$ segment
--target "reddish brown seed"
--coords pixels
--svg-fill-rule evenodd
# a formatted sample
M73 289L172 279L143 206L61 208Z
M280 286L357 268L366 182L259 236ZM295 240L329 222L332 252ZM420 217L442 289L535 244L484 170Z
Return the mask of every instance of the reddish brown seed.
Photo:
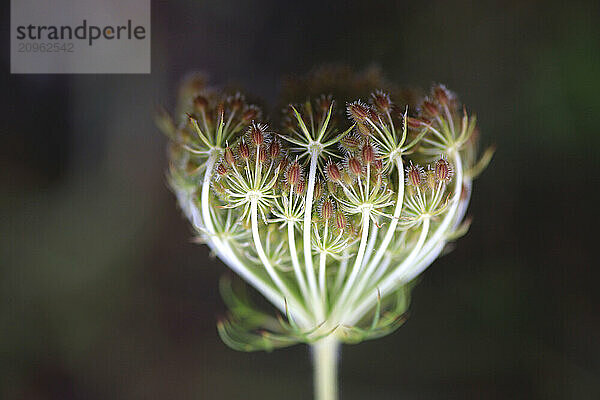
M301 169L301 168L298 162L294 162L289 168L287 172L287 181L290 185L294 186L298 185L300 181Z
M242 119L244 123L247 123L255 119L258 115L258 109L254 106L249 106L247 110L242 114Z
M338 210L335 214L334 223L337 229L341 230L342 231L346 228L347 222L346 218L343 212L339 211Z
M383 113L390 112L392 107L392 103L389 95L386 93L382 91L377 91L371 95L373 100L373 104Z
M356 125L356 131L357 131L362 135L366 137L369 137L371 134L372 133L370 127L365 123L361 122L357 122Z
M362 158L365 163L370 164L374 161L374 150L373 146L369 143L367 143L363 146L362 151Z
M223 176L227 174L228 172L227 168L222 164L219 164L217 168L217 173L221 176Z
M305 189L306 185L305 181L302 179L300 179L294 187L296 194L303 194Z
M419 128L423 126L428 125L423 120L412 117L408 117L407 119L407 123L409 127L414 128Z
M233 166L235 163L235 157L230 147L226 147L225 151L224 152L224 158L225 162L231 166Z
M350 117L357 122L361 122L366 120L370 115L369 111L369 107L359 101L347 104L347 111Z
M330 180L334 182L338 182L341 178L340 170L339 169L337 165L332 162L329 162L326 166L326 172L327 176Z
M323 194L324 190L324 188L323 183L319 180L318 179L315 183L314 190L314 200L316 200L320 199Z
M245 160L249 159L250 155L249 148L247 144L243 141L242 141L239 146L239 151L240 157L244 160Z
M375 170L381 170L383 168L383 164L381 159L377 159L373 161L372 166Z
M279 143L277 140L273 140L270 145L269 148L269 156L274 159L278 157L281 151L281 148Z
M267 159L267 152L265 148L264 147L260 147L258 153L258 160L260 163L264 163Z
M417 165L413 165L411 162L411 164L407 169L407 183L412 186L417 187L421 185L423 178L423 172L421 168Z
M441 85L439 85L434 88L434 95L437 101L442 104L447 104L451 95L449 93L445 86Z
M445 183L449 182L452 178L452 168L448 161L442 158L436 162L434 170L436 179L441 182Z
M200 96L196 96L193 101L194 105L194 107L198 110L206 110L206 109L208 106L208 101L204 96L198 95Z
M343 147L350 150L354 150L358 149L362 141L363 140L359 137L353 134L347 134L341 139L341 143Z
M321 215L324 220L328 220L332 218L333 216L334 211L334 207L333 203L331 199L327 199L322 203L321 208Z
M426 111L429 115L434 116L438 115L439 112L436 106L432 103L428 101L425 101L422 106L424 111Z
M253 123L251 128L250 129L250 135L252 142L255 146L261 146L264 142L264 130L266 128L262 125Z
M285 157L284 157L280 160L278 168L280 172L281 171L284 171L287 167L289 162L287 158Z
M362 172L362 166L359 160L355 157L352 157L348 159L348 167L350 172L354 175L360 175Z

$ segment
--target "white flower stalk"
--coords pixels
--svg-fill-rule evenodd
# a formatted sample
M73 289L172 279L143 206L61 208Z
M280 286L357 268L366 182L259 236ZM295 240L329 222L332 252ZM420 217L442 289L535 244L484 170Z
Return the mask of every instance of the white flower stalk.
M440 255L446 243L465 232L469 224L462 223L470 196L472 179L489 162L491 151L476 163L475 118L460 110L456 97L442 86L436 86L415 117L408 117L408 108L395 106L387 93L375 91L368 103L354 99L346 105L347 118L330 97L323 96L300 106L290 106L281 131L261 123L258 108L247 105L242 95L229 96L188 84L184 88L179 111L183 120L176 126L166 114L159 116L160 125L170 138L170 183L182 208L204 242L226 264L281 311L282 316L276 318L254 306L246 297L233 291L228 281L223 281L222 292L231 312L229 318L218 323L219 335L232 348L245 351L268 350L304 342L313 346L317 400L337 399L336 367L338 343L355 343L389 334L405 321L410 283Z

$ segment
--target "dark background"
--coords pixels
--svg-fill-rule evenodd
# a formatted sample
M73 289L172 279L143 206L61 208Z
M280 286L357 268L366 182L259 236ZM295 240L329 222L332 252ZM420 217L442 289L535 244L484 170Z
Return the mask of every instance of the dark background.
M203 247L191 243L192 233L165 184L165 139L153 125L153 112L158 103L172 108L177 81L189 70L202 69L219 85L234 81L274 104L282 75L306 72L319 63L343 63L359 69L378 64L387 76L398 84L427 87L433 82L446 82L477 115L484 141L499 146L493 162L475 184L470 212L475 218L469 235L459 241L456 249L429 268L415 290L409 321L396 333L381 340L343 347L341 376L343 399L600 399L600 303L597 253L600 75L600 7L598 2L474 1L378 2L271 1L236 2L224 1L154 1L152 12L152 75L9 75L9 2L3 2L1 24L0 107L0 399L309 399L312 392L310 361L305 345L269 353L237 353L219 340L214 322L225 311L216 284L226 268Z

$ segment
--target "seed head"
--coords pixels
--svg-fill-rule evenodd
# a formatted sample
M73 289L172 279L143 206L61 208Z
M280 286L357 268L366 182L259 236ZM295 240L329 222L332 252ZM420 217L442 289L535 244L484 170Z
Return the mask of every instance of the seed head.
M264 163L267 159L267 152L265 148L264 147L260 147L258 153L258 160L260 163Z
M340 144L343 150L350 153L354 153L354 152L358 151L363 140L362 138L354 133L350 133L346 135L341 139Z
M375 157L375 152L373 146L369 143L368 142L363 146L362 151L362 158L365 163L370 164L374 161Z
M326 166L325 171L328 178L332 181L336 183L340 181L341 177L340 171L338 166L330 160Z
M438 85L434 87L433 91L435 99L441 104L446 106L449 102L449 100L453 97L452 95L447 88L443 85Z
M354 157L350 157L347 162L349 171L350 171L353 175L358 176L362 174L362 166L358 158Z
M347 112L350 117L356 122L364 122L370 115L369 111L369 107L365 104L358 100L347 105Z
M218 165L216 170L219 176L223 176L227 174L228 172L227 168L222 163Z
M238 149L240 157L244 160L248 160L250 156L250 153L248 145L246 144L244 140L242 140L242 141L240 144Z
M435 177L439 182L447 183L451 181L453 175L453 171L452 167L448 161L441 157L436 163L434 169L435 173Z
M389 94L386 93L380 90L379 90L371 94L372 100L373 103L378 110L383 113L389 113L392 109L392 103Z
M437 106L433 103L429 101L425 101L422 105L423 111L424 111L429 115L433 117L437 116L439 113Z
M303 194L305 190L306 184L304 179L300 179L294 187L296 194L301 195Z
M256 146L261 146L264 142L266 129L266 125L262 124L257 124L253 122L250 128L249 129L250 136L252 143Z
M224 152L224 159L227 164L231 166L235 165L235 157L233 152L229 146L227 146Z
M329 220L333 217L334 211L334 205L332 200L329 198L322 202L320 211L321 215L321 217L325 220Z
M323 194L324 192L324 186L321 180L316 180L314 190L314 198L315 200L319 200Z
M301 167L300 165L296 160L289 168L287 172L286 177L288 184L293 185L291 186L296 186L299 184L301 176Z
M281 146L278 140L274 140L270 143L269 150L269 156L273 159L275 159L280 155L281 151Z
M335 214L334 222L335 226L338 230L342 231L346 228L347 224L347 221L346 217L342 211L338 210Z
M411 186L416 187L421 186L424 177L424 173L423 168L418 165L414 164L411 163L407 168L406 175L406 183Z

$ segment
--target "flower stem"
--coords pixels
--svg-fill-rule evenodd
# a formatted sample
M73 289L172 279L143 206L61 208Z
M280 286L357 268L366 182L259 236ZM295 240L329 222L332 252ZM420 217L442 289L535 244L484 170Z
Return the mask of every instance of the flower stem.
M332 334L322 339L311 345L312 351L314 371L315 400L338 400L338 384L337 379L339 342Z

